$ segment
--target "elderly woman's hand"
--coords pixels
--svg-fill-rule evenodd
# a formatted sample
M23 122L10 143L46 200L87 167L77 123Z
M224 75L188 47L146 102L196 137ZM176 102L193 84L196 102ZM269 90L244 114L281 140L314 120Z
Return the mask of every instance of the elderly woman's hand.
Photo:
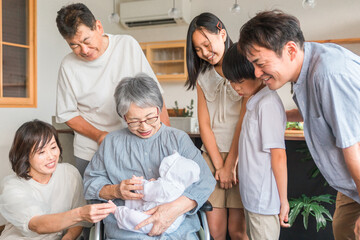
M137 193L136 194L135 190L143 190L142 181L138 178L131 178L133 179L129 179L121 181L122 182L118 185L117 190L118 197L124 200L134 200L143 198L143 194Z
M161 205L158 206L143 213L150 215L151 216L142 222L138 224L135 228L136 230L141 228L144 226L152 223L154 228L147 234L150 236L155 236L160 235L167 230L172 223L176 220L176 218L192 209L197 205L195 201L188 198L182 195L181 197L174 201L173 202Z
M139 229L146 225L153 223L153 227L151 230L148 234L150 236L155 236L160 235L167 230L170 225L175 221L177 217L181 215L182 214L178 215L179 209L173 206L171 206L171 203L166 204L160 205L148 211L144 212L146 214L151 215L150 217L136 226L135 229Z

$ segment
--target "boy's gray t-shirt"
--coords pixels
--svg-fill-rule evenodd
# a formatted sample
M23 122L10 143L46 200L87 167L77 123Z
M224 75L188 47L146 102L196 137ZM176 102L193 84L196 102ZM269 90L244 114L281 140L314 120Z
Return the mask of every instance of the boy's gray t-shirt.
M278 190L271 166L271 157L270 148L277 148L285 149L285 142L284 138L286 123L286 117L283 105L276 91L271 90L266 86L248 100L239 141L239 162L238 171L240 192L243 204L246 210L254 213L266 215L272 215L279 214L280 210L280 202Z

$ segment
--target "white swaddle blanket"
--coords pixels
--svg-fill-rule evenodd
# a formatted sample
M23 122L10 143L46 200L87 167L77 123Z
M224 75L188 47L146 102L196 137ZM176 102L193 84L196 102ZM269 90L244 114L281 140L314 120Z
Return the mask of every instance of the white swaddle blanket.
M161 163L159 170L160 177L154 181L150 181L142 179L143 183L143 190L136 191L144 195L143 199L137 200L125 200L125 206L118 206L114 214L119 228L131 231L145 233L149 233L152 228L152 224L149 224L138 230L134 229L136 225L148 218L150 216L142 212L152 209L152 208L165 203L171 202L179 198L187 187L199 180L200 174L200 168L197 163L190 159L181 156L179 153L175 152L175 153L164 158ZM176 219L173 223L166 231L166 233L170 233L176 230L181 224L185 218L184 214Z

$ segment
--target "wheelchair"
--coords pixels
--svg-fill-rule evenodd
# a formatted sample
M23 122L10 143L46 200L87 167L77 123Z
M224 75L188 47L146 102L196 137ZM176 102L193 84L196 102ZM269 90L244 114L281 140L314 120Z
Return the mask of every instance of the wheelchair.
M212 240L213 238L211 237L206 216L206 212L208 211L212 211L212 207L211 203L207 201L204 204L199 210L197 214L198 214L199 220L200 218L201 227L198 233L199 237L200 240ZM89 240L104 240L106 239L104 231L104 226L103 221L101 221L97 223L91 228ZM93 203L99 202L97 201L90 201Z

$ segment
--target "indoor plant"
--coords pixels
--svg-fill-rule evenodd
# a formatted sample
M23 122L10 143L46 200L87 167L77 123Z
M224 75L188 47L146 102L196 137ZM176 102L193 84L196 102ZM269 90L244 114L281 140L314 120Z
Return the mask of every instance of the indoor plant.
M324 202L332 204L336 201L332 198L335 196L328 194L318 196L308 197L303 193L302 196L298 198L292 198L289 202L290 207L289 220L289 224L292 225L300 212L303 216L303 220L304 228L307 229L308 225L309 215L314 216L316 221L316 228L317 232L322 228L326 228L327 221L332 221L332 217L330 213L321 203Z
M334 212L335 208L334 202L336 191L326 183L324 178L317 168L313 160L306 144L303 140L287 140L286 144L288 163L288 193L290 209L289 220L291 224L291 228L282 228L281 233L280 240L303 240L307 239L328 240L333 239L332 224L327 222L332 220L331 216ZM302 217L296 217L301 213Z
M175 101L175 107L171 109L168 109L168 111L170 119L170 123L172 127L177 128L186 132L194 132L196 127L197 121L197 119L193 117L194 100L192 99L191 98L190 104L185 107L187 108L179 108L178 103L179 102Z

